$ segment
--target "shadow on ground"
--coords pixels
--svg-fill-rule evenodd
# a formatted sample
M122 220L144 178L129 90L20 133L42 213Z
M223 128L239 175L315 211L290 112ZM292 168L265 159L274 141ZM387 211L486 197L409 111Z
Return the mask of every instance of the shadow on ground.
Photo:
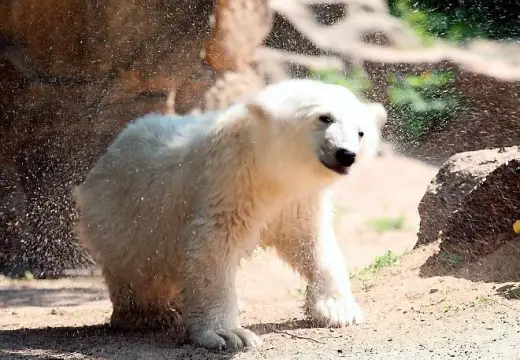
M60 327L33 329L24 329L0 331L0 358L19 359L60 359L64 357L78 359L89 357L100 357L106 359L126 359L129 351L134 354L134 358L150 358L153 353L154 358L163 358L159 355L168 355L172 358L213 359L228 359L232 357L233 353L213 353L200 349L195 348L185 343L185 338L182 333L166 332L155 332L117 331L112 329L107 325L96 325L92 326L72 327ZM122 349L126 349L126 353L118 353ZM25 355L30 350L31 355Z
M10 308L32 306L38 307L75 306L90 302L108 299L108 295L104 289L98 288L75 287L69 288L33 288L26 287L22 288L18 288L0 289L0 307L8 307Z
M34 329L0 330L0 359L61 359L65 357L73 359L80 359L94 357L117 360L126 360L129 352L133 354L133 358L149 358L153 353L153 358L160 359L216 359L221 360L233 358L235 354L229 351L217 352L212 352L190 345L187 341L183 331L119 331L112 329L107 325L95 325L91 326L71 327L53 327ZM284 332L290 330L314 327L310 321L301 320L280 323L256 324L246 327L260 335ZM117 349L125 349L124 353L119 353Z
M477 282L497 283L514 282L520 282L520 249L520 241L513 240L503 245L499 249L492 253L470 262L466 262L454 255L441 252L436 253L427 259L420 269L419 275L424 278L439 276L448 276L465 279Z

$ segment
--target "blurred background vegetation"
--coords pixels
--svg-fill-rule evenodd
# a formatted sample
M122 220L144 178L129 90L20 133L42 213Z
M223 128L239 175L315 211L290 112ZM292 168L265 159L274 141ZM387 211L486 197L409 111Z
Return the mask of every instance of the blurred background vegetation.
M519 0L465 0L387 0L392 15L408 23L422 40L424 46L429 46L441 40L455 46L462 46L469 41L481 39L500 41L520 41L520 16L518 12ZM468 108L464 96L456 91L454 85L454 74L448 70L425 73L420 75L392 76L388 79L388 91L390 120L405 140L419 140L432 131L441 130L443 126L456 119L457 115ZM370 90L371 82L360 67L345 73L332 70L313 72L311 76L332 83L343 85L362 97L364 92Z
M424 39L435 37L457 42L461 42L472 39L479 38L494 40L514 39L519 37L520 31L520 15L518 11L518 0L423 0L419 1L409 0L388 0L391 14L408 22Z

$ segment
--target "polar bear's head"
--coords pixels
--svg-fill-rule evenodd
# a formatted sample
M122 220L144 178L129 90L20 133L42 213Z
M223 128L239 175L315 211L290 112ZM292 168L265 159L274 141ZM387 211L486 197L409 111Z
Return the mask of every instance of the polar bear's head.
M304 176L333 178L347 173L361 155L373 155L377 150L381 128L386 123L387 113L380 103L363 103L356 96L343 86L328 84L313 80L299 80L295 79L272 84L252 96L245 102L249 112L260 125L252 135L262 152L261 158L268 162L269 168L285 176L295 177Z

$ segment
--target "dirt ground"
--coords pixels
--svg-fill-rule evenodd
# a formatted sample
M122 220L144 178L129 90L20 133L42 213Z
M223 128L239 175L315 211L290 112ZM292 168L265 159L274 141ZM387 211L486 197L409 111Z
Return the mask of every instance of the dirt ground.
M238 280L239 290L246 309L242 316L244 325L260 334L264 342L262 347L237 354L208 352L180 342L171 334L162 332L148 333L118 333L112 331L105 325L112 309L101 278L76 278L48 281L0 279L0 359L7 359L266 359L448 359L520 359L520 303L501 290L500 274L506 269L491 265L507 263L505 258L518 259L520 245L511 244L478 264L470 264L451 276L420 276L420 267L436 250L436 244L410 252L415 242L419 218L416 209L427 185L436 172L435 168L390 152L340 184L338 193L336 223L339 240L353 274L354 291L366 315L366 323L341 329L311 328L304 320L302 309L304 283L269 250L256 252L252 258L243 264ZM390 267L379 257L388 250L401 255ZM509 279L520 273L520 264L518 269L509 270ZM371 264L373 271L358 271ZM493 271L493 277L480 276Z

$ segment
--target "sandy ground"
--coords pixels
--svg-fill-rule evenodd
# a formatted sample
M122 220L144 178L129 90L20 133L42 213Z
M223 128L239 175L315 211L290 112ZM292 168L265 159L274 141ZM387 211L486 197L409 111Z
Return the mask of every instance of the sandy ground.
M437 250L435 244L409 253L415 242L418 223L417 205L436 169L416 161L388 153L340 184L335 221L341 246L353 272L354 291L368 318L364 324L338 329L311 328L304 320L302 309L304 283L270 251L259 251L243 265L237 282L246 308L242 316L244 325L260 334L265 343L258 349L237 353L212 353L181 342L172 334L162 332L150 333L119 333L111 331L106 325L111 309L102 280L98 278L78 278L53 281L15 281L0 278L0 359L261 359L448 359L520 359L520 303L503 295L501 282L484 281L474 274L487 272L488 266L472 264L453 276L420 276L421 265ZM378 272L358 271L389 250L399 255L406 252L394 265L382 267ZM518 258L520 251L516 244L512 244L502 253ZM494 255L487 261L504 262L503 258Z

